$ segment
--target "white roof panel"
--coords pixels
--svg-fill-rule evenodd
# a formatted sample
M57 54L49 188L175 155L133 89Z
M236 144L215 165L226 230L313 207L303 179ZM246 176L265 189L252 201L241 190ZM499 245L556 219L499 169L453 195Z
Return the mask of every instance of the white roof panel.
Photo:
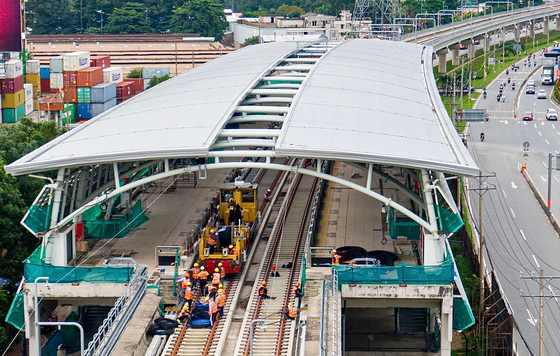
M419 45L377 40L354 40L344 42L329 52L319 61L302 86L288 115L281 135L276 146L276 153L280 156L290 156L327 158L433 169L440 171L473 175L479 171L476 165L464 147L439 99L432 71L432 48ZM434 96L436 100L430 101L430 95Z

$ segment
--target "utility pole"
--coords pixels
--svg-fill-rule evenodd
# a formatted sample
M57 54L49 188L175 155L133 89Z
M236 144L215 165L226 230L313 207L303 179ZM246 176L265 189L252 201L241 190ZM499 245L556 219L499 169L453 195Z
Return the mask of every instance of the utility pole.
M551 182L552 178L553 162L553 157L552 153L549 153L548 168L547 166L548 175L548 179L547 202L547 206L546 213L547 211L547 216L550 216L551 212ZM560 157L560 155L555 155L557 162ZM554 169L559 170L560 166L559 168L558 166Z
M464 73L463 58L461 55L460 59L461 57L460 65L461 63L461 79L460 96L460 106L462 110L463 108L463 91L464 83L463 79Z

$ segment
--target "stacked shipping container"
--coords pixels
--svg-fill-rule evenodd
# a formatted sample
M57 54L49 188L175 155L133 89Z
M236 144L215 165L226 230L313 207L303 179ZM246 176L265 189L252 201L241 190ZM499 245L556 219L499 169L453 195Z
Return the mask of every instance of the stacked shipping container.
M5 71L5 78L2 79L0 85L0 89L2 96L1 100L2 116L2 123L16 123L21 117L25 116L25 93L24 88L23 65L22 61L16 59L12 59L4 63Z

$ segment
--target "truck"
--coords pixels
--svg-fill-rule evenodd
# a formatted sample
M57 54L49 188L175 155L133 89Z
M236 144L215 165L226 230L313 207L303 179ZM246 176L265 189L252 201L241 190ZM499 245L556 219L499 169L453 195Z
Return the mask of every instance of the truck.
M555 68L553 65L544 65L541 77L541 84L544 85L550 85L554 84L554 76L553 76Z

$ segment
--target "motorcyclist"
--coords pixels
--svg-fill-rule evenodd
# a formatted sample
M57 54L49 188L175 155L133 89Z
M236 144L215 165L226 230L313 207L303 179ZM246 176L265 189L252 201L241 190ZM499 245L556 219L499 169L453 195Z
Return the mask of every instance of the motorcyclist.
M515 84L513 81L512 86L512 90L515 90Z
M480 140L483 141L484 141L485 137L485 136L484 132L481 132L480 135Z
M508 77L508 85L511 81L511 78Z
M486 99L487 94L485 90L483 93L483 98Z
M506 75L509 75L509 69L506 69ZM509 82L509 77L508 80Z

